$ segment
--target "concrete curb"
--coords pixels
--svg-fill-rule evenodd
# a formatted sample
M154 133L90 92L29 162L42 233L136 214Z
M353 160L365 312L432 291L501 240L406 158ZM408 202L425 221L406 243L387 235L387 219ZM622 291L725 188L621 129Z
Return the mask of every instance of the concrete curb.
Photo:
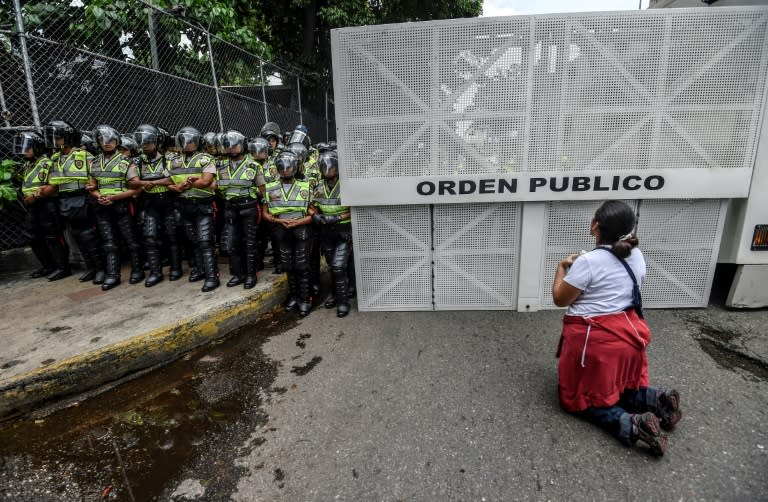
M0 418L18 411L28 411L33 405L55 398L84 392L143 369L172 361L181 355L212 340L225 336L238 328L255 321L280 303L289 290L286 275L274 279L271 289L219 305L202 314L187 318L118 343L76 356L11 378L0 383Z

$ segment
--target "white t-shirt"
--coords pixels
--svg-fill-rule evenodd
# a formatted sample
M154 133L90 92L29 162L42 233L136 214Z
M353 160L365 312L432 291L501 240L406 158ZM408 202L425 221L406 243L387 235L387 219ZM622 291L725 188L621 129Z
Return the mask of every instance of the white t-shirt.
M567 315L577 315L581 316L614 313L624 310L632 305L632 295L633 283L627 271L617 257L610 251L596 249L581 256L576 259L563 280L575 288L582 290L582 294L568 307ZM633 272L640 287L646 274L646 264L642 253L638 248L634 248L629 256L625 260Z

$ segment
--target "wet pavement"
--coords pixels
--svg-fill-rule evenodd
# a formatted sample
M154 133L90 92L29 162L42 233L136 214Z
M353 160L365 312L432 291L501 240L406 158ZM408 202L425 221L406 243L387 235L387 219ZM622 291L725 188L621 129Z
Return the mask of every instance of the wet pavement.
M288 327L295 321L270 315L263 320L235 334L224 343L216 343L187 355L181 360L92 398L71 403L69 407L49 414L47 409L39 410L27 420L16 420L0 425L0 497L4 500L148 500L160 496L165 499L170 495L166 488L183 469L205 471L208 497L232 492L241 472L231 466L239 451L228 448L268 420L259 408L276 375L276 364L266 359L261 348L267 337Z
M67 408L0 424L0 500L31 500L551 500L680 499L762 500L768 491L768 338L765 334L768 311L731 311L715 306L699 310L651 310L646 313L653 332L649 355L651 382L674 385L681 391L684 415L663 458L652 458L644 448L627 449L598 429L563 412L558 406L555 351L560 327L561 312L352 312L346 319L335 318L335 311L318 308L306 319L279 312L223 341L215 342L174 363Z

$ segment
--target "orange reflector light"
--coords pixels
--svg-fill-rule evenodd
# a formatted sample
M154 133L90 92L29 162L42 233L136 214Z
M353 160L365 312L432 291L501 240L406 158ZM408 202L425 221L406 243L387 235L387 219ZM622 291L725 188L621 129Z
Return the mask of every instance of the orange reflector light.
M752 251L768 251L768 225L756 225L755 228L751 248Z

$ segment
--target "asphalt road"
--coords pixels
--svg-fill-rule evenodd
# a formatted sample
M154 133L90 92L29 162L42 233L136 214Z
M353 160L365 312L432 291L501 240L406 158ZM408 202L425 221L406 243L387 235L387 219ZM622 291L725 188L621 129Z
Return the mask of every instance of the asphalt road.
M644 448L628 449L597 428L563 412L558 406L555 350L560 330L561 312L518 313L512 312L351 313L346 319L337 319L333 310L318 309L305 319L281 312L227 340L198 351L169 366L66 409L0 428L0 500L99 500L104 493L108 500L618 500L765 500L768 487L768 338L765 334L768 311L735 312L713 307L700 310L653 310L646 313L654 335L649 351L651 382L680 389L684 414L664 458L654 458Z
M765 500L768 493L768 378L766 325L768 311L732 312L712 308L705 310L649 311L648 316L654 335L649 354L652 383L675 386L681 391L684 417L671 436L668 454L657 460L642 448L628 449L597 428L563 412L558 406L555 349L559 334L561 312L527 314L506 312L357 313L339 321L328 311L319 310L293 328L268 340L263 349L268 358L279 361L277 378L263 408L270 421L247 439L259 443L236 462L247 471L237 484L234 500L636 500Z

